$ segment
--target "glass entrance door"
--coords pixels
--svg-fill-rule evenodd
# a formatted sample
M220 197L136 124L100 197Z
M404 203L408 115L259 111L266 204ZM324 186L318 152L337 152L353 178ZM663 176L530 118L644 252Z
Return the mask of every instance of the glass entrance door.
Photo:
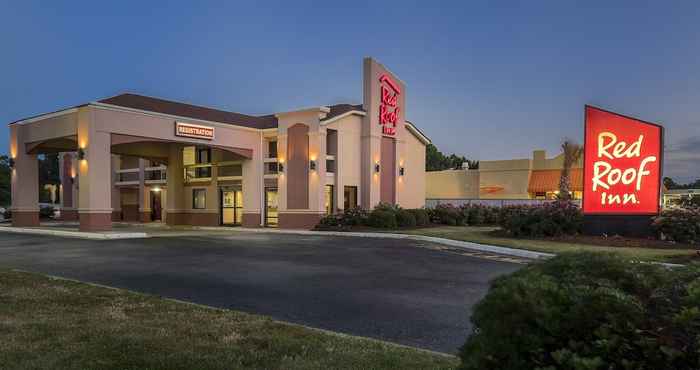
M278 199L277 188L265 188L265 226L272 227L276 227L278 224Z
M241 225L242 220L243 204L242 191L238 189L222 188L220 192L221 208L221 225L228 226Z

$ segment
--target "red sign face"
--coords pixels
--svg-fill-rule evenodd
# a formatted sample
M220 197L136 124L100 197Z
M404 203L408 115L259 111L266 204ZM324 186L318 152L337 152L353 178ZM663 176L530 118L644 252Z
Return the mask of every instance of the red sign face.
M385 135L394 136L396 133L396 127L401 107L398 106L398 98L401 93L400 88L388 75L384 74L379 78L380 88L379 123L382 127L382 133Z
M638 120L586 105L584 161L584 176L583 209L584 214L601 214L650 215L658 213L660 200L661 168L663 131L661 126Z

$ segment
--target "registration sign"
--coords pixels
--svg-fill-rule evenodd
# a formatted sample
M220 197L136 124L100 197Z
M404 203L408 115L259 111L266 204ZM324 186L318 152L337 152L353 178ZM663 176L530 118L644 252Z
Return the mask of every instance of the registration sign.
M195 138L201 139L210 140L214 139L214 128L212 127L180 122L175 122L175 135L177 136Z

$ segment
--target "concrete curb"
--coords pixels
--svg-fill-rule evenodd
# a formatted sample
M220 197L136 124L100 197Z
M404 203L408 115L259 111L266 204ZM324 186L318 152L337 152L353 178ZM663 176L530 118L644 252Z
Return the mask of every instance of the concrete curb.
M292 234L297 235L324 236L340 236L353 237L376 238L398 239L429 242L472 251L484 252L536 260L547 259L555 256L554 254L502 247L442 238L418 235L387 233L359 232L319 231L303 230L264 229L254 228L236 228L236 231L264 233ZM221 228L211 227L200 227L197 229L206 230L221 230Z
M34 228L26 228L6 226L0 227L0 232L17 233L21 234L42 235L76 238L95 240L109 240L124 239L147 238L151 237L147 233L139 232L105 232L101 233L97 232L83 232L79 231L57 230Z

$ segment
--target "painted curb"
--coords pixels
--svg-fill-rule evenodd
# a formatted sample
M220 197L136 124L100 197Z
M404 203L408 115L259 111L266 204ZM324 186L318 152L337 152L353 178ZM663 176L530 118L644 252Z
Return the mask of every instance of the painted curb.
M126 232L122 233L116 232L104 233L56 230L39 229L31 228L25 228L5 226L0 227L0 232L16 233L21 234L44 235L75 238L95 240L107 240L126 239L147 238L151 237L147 233L139 232Z

